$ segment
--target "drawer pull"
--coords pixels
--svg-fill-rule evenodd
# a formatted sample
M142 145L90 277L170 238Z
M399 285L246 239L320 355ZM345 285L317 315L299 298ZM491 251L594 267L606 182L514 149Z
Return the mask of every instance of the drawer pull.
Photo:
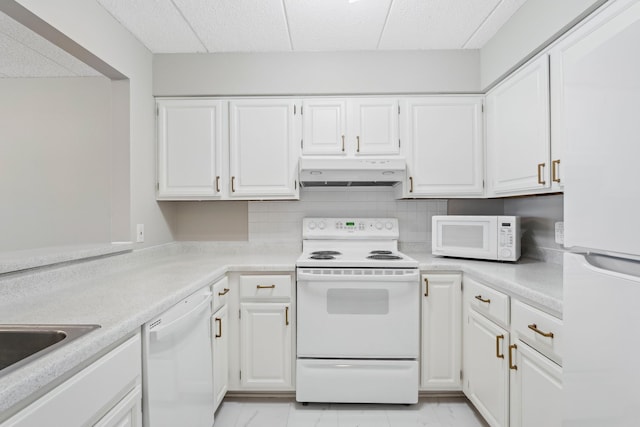
M285 325L288 326L290 322L289 321L289 306L285 307Z
M484 299L483 300L482 295L479 295L475 296L475 298L476 299L484 303L490 304L489 303L492 301L489 299Z
M544 332L538 329L536 324L531 324L527 326L529 327L528 328L541 335L548 338L554 338L554 336L553 332Z
M501 354L500 352L501 348L500 344L500 340L504 339L504 335L499 335L497 336L496 337L496 357L499 358L504 359L504 354Z
M231 289L225 288L224 288L223 292L219 292L218 294L219 296L223 296L227 294L230 290Z
M513 370L517 370L517 365L513 364L513 359L512 350L516 350L517 349L517 345L515 344L513 344L509 346L509 368Z
M270 285L257 285L256 288L259 289L273 289L277 286L274 284Z
M220 318L215 318L215 320L218 326L218 330L215 336L215 338L219 338L222 337L222 319Z
M429 283L428 278L425 277L424 279L425 285L425 291L424 296L427 297L429 296Z

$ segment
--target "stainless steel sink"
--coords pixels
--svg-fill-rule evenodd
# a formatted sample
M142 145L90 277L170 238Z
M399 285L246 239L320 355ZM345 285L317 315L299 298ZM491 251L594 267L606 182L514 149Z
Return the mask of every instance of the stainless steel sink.
M100 327L99 325L0 325L0 377L34 360Z

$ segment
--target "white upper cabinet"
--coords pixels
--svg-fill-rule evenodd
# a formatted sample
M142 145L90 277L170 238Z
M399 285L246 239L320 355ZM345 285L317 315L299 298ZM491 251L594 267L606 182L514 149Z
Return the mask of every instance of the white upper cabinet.
M440 96L434 97L408 98L402 102L402 153L407 160L407 181L403 187L403 197L445 196L450 197L478 197L483 195L483 139L482 96Z
M487 156L488 196L505 196L549 192L551 185L549 106L549 60L547 55L542 55L510 76L487 94Z
M252 199L299 198L299 192L297 181L297 163L300 151L300 103L290 99L279 99L231 100L229 105L230 127L230 177L229 196L234 199Z
M382 98L364 98L351 100L351 115L349 123L349 138L351 143L355 143L355 155L388 155L399 154L400 142L398 136L399 108L398 99Z
M319 155L346 155L346 110L347 108L345 99L312 99L303 100L303 141L302 154Z
M157 100L158 176L157 200L204 199L216 199L224 195L223 142L226 127L223 121L225 102L217 100L184 99L166 100Z
M399 154L399 104L397 98L311 98L303 100L303 132L302 155L359 156L378 155L393 156Z

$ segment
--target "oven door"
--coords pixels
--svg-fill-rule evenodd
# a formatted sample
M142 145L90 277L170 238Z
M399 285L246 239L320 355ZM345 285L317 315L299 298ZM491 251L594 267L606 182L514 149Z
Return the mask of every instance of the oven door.
M299 358L344 358L413 359L418 358L419 346L419 273L417 269L311 269L299 268L297 280L297 354Z

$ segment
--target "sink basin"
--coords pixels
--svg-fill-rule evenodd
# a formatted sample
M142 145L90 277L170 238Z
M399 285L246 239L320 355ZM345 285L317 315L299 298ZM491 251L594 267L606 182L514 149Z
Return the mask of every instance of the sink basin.
M0 376L4 375L80 337L91 331L100 327L99 325L0 325Z

